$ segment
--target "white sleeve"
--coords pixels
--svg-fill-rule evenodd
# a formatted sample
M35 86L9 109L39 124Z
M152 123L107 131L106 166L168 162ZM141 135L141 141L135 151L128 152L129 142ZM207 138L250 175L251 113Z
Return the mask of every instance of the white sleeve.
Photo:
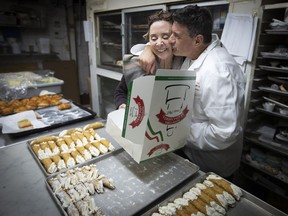
M145 46L150 45L149 41L148 43L144 44L137 44L131 47L130 52L133 56L134 55L139 56L142 52L144 50Z

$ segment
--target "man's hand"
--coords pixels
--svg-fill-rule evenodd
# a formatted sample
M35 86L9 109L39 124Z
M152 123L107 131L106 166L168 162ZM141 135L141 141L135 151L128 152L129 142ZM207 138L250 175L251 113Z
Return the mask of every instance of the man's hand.
M126 108L126 104L122 104L117 108L120 109L125 109Z
M142 69L148 74L154 74L156 71L156 58L154 54L151 49L150 45L146 45L142 53L140 54L139 59L140 60L139 62Z

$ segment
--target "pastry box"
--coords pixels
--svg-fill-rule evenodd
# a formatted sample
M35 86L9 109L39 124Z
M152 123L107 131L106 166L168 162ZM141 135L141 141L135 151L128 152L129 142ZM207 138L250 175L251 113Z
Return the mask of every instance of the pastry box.
M121 110L117 110L108 114L107 125L107 132L111 134L119 143L133 158L138 163L183 147L189 134L191 119L191 113L194 95L194 90L196 75L190 71L169 70L159 69L154 76L146 76L137 78L131 82L129 88L125 113Z

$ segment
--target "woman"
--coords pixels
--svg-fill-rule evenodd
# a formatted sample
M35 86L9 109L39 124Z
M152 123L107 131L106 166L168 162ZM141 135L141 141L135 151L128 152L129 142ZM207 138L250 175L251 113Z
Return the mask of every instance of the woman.
M152 52L156 55L156 68L165 69L178 69L182 66L183 58L181 57L177 57L173 55L172 48L169 42L169 37L171 36L172 30L171 32L173 22L171 13L163 10L151 15L148 19L148 32L143 36L149 41ZM145 70L144 72L140 66L138 56L129 55L125 55L123 61L124 65L122 78L115 91L114 96L114 102L117 109L126 107L126 103L128 90L127 84L134 79L146 75Z

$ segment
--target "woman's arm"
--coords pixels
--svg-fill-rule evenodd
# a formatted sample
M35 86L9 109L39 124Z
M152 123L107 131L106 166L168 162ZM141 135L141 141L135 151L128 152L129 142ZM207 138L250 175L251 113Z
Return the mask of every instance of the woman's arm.
M126 77L122 76L121 80L117 86L114 93L114 102L116 109L123 108L127 107L126 106L127 96L128 92L128 88L126 83L125 78Z

